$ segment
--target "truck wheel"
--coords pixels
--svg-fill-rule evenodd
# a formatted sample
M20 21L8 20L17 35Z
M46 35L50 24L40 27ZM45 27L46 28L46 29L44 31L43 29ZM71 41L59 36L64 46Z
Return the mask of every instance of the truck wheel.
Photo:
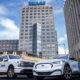
M33 78L36 80L43 80L45 78L43 77L39 77L37 76Z
M7 77L10 78L14 78L15 76L14 69L12 65L11 68L10 66L7 72Z
M72 77L72 71L69 65L65 65L64 70L64 79L66 80L70 80Z

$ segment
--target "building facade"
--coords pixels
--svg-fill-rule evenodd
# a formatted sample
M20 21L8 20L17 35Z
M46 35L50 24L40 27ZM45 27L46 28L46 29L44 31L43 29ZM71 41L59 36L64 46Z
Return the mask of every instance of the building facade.
M21 16L20 31L19 46L19 50L26 51L29 53L33 54L33 25L36 23L40 23L41 25L41 49L42 57L51 57L55 55L57 55L58 50L57 41L57 34L55 30L54 23L53 10L52 6L44 4L46 3L44 2L39 2L41 3L35 2L29 2L29 5L28 6L24 6L22 7Z
M10 51L14 52L18 51L18 41L20 40L0 40L0 52L6 52Z
M41 24L37 23L36 22L33 26L33 54L35 55L42 56L41 53Z
M66 0L64 6L64 12L66 25L67 33L68 41L69 49L69 53L75 57L78 58L80 58L80 0Z

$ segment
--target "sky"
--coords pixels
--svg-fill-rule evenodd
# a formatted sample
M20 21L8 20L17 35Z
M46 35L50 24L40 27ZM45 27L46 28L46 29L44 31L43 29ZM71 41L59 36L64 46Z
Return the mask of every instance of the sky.
M6 40L13 39L19 39L19 35L20 23L20 12L21 8L23 5L27 5L29 1L44 1L42 0L0 0L0 40L4 40L8 39ZM64 1L65 0L43 0L47 3L46 4L52 5L53 7L53 13L55 26L56 32L57 30L58 45L59 54L65 54L65 50L67 54L68 52L67 38L66 29L64 15L63 9ZM65 47L64 45L65 43Z

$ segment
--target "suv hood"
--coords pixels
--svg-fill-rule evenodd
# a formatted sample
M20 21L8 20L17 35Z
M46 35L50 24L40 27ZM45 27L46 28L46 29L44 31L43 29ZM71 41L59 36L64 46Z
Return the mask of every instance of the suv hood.
M42 62L38 62L35 64L44 63L49 63L61 61L68 61L65 59L52 59L48 60Z

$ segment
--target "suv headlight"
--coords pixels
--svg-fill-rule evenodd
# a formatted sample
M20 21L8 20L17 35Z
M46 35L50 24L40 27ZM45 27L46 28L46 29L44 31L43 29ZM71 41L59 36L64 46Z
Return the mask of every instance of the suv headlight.
M56 61L58 62L53 62L53 64L63 64L65 62L63 61Z

